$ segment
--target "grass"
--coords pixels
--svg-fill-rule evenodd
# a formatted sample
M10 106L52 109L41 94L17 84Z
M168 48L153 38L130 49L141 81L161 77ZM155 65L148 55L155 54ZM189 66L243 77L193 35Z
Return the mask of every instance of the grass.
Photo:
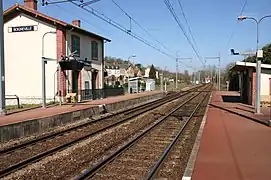
M8 105L6 106L6 110L10 110L25 109L32 108L36 108L41 106L41 104L20 104L20 108L18 108L18 105ZM58 103L56 102L50 101L52 102L47 103L47 105L52 105Z

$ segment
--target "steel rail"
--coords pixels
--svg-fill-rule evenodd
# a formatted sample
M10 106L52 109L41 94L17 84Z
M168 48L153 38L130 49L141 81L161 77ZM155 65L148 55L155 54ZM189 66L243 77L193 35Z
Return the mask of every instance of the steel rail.
M110 128L112 128L127 121L132 119L140 114L147 112L156 108L164 104L186 95L189 94L190 94L190 92L186 92L188 93L180 94L176 97L174 96L172 97L167 99L163 99L164 101L159 102L152 107L144 108L144 110L139 112L139 113L131 115L132 116L127 116L123 119L115 123L102 128L98 130L87 134L83 136L64 144L58 146L41 153L24 160L21 161L6 168L1 170L0 173L0 178L1 178L28 165L48 156L54 154L54 153L65 149L77 143L93 136L106 130Z
M28 141L21 143L17 145L6 148L0 149L0 155L5 153L9 153L18 149L24 148L29 145L35 144L39 142L54 138L55 137L74 130L79 129L83 127L91 125L94 123L119 115L123 113L126 115L137 111L146 107L148 107L155 104L159 102L162 102L168 98L176 96L179 93L173 93L161 99L156 100L142 105L139 105L135 107L123 110L116 113L112 113L107 116L101 117L97 119L93 120L74 126L58 132L54 132L47 135L36 138L33 140ZM203 86L198 86L200 87L195 87L190 89L189 91L185 91L181 92L183 96L189 93L190 92L192 92L198 88L200 88Z
M76 176L72 179L80 180L83 179L90 178L95 175L96 172L98 171L113 160L123 152L127 149L134 144L146 134L152 130L155 127L161 123L167 118L183 106L185 105L193 99L200 95L202 93L200 92L196 92L197 94L189 98L172 110L166 115L161 117L158 122L157 122L148 128L132 139L128 142L126 143L113 153L112 154L96 164L91 168L86 170L85 169L83 173Z
M194 115L198 110L200 106L203 102L208 97L209 93L206 93L206 95L204 97L197 105L181 129L170 144L167 147L164 152L155 165L148 174L146 179L148 179L149 180L154 178L154 177L158 172L162 164L166 158L173 148L177 141L180 137L184 130L187 126L188 124L194 116Z

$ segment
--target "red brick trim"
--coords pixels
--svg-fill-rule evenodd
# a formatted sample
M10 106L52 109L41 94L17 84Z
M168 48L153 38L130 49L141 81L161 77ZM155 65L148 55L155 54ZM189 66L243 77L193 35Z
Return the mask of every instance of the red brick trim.
M104 74L105 70L104 55L104 41L102 41L101 45L102 43L102 64L101 62L102 66L102 73L101 71L102 78L101 76L102 80L102 88L104 88L105 77Z
M78 80L78 94L81 94L82 86L82 71L79 71Z
M65 56L66 54L66 31L64 29L58 28L57 29L56 39L57 47L57 59L60 60L62 56ZM61 96L66 96L66 85L65 72L61 72L61 76L60 79L61 83L59 88L59 73L57 76L57 82L58 92L61 91Z

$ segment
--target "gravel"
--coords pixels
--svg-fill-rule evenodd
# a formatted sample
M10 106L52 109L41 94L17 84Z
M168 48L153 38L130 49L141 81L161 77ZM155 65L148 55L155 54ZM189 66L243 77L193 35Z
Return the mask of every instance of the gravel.
M200 115L199 116L193 117L186 128L183 134L178 140L178 141L175 145L172 150L163 163L156 176L157 179L182 179L183 174L184 172L192 150L198 131L200 127L201 123L206 107L208 101L208 97L203 103L205 104L198 110L196 114Z
M77 139L81 137L83 137L87 134L96 132L96 131L113 124L122 120L124 115L122 114L121 114L104 120L93 123L89 125L76 130L77 131L74 130L70 132L60 136L57 136L52 139L47 140L45 141L41 141L33 145L27 147L23 149L14 151L8 154L0 154L0 170L1 170L12 165L31 157L39 154L55 147ZM7 162L6 159L10 159Z
M0 149L2 149L14 146L22 143L28 141L30 141L37 138L46 136L47 135L57 132L60 132L67 129L80 125L98 118L101 117L110 115L112 113L105 113L107 114L99 115L95 116L91 118L88 118L70 123L68 124L55 127L49 129L45 132L34 134L30 136L27 136L16 139L11 140L6 142L0 143ZM150 102L156 101L157 99L153 100L151 100L133 105L131 106L125 107L113 113L115 113L120 112L127 109L133 108L137 106L143 105Z
M184 106L178 111L168 118L139 140L132 146L120 155L113 161L107 165L95 175L92 179L120 179L120 177L123 179L127 179L128 177L132 177L136 179L140 179L144 178L159 159L168 145L169 145L181 129L185 122L178 116L173 115L183 113L183 109L190 110L191 108L189 104ZM192 99L192 102L197 100Z
M87 167L94 164L97 160L104 156L102 155L105 153L127 139L127 138L131 138L134 134L150 124L162 114L168 111L168 109L176 104L176 100L175 103L171 103L167 105L160 108L160 110L156 110L148 115L144 115L137 118L129 122L117 127L104 132L98 136L96 136L80 143L45 159L37 163L31 165L6 177L6 179L31 179L37 177L48 179L60 179L72 177L72 176L85 167Z

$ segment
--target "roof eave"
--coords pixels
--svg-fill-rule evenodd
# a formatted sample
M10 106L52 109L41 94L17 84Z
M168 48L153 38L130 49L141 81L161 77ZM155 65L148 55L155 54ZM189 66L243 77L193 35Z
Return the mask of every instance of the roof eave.
M34 10L28 8L24 6L17 3L16 4L5 10L3 14L4 16L5 17L6 17L14 12L19 12L27 14L25 15L30 14L37 16L35 17L41 18L45 20L53 22L50 24L59 25L67 29L74 28L80 32L78 33L82 33L82 32L92 37L95 37L102 40L109 42L111 42L111 40L93 33L81 28L75 26L71 24L69 24L63 21L59 20L56 19L46 15Z
M77 31L85 33L92 37L98 38L99 39L104 40L108 42L111 42L111 40L101 36L88 31L79 27L75 26L71 24L67 24L66 27L67 29L74 28L74 30L78 30Z

